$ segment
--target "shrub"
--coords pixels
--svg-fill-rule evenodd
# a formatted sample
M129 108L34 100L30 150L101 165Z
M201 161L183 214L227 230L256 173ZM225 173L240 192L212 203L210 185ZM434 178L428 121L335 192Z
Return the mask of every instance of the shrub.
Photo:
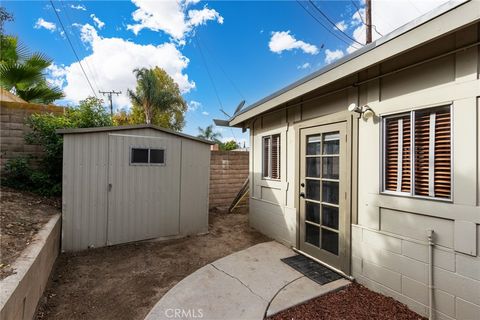
M14 188L19 189L30 190L31 186L31 179L30 181L31 170L28 164L28 159L24 157L20 157L22 158L10 159L5 165L4 172L2 176L2 184Z
M57 115L50 113L38 114L34 114L27 118L26 123L32 130L25 137L26 143L41 145L44 152L45 153L38 170L32 170L28 164L28 159L22 158L11 160L6 164L4 179L2 180L2 184L15 188L29 190L47 196L61 195L63 147L63 137L55 132L59 129L70 128L78 128L110 126L112 122L108 113L104 108L100 99L90 97L80 102L78 107L72 108L68 108L64 115Z

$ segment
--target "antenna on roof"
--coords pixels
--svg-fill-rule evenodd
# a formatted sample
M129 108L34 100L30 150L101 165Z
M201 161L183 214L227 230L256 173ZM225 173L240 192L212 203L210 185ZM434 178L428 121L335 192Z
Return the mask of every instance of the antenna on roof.
M242 100L239 104L235 110L234 114L236 114L242 109L245 104L245 100Z
M221 112L229 118L231 118L231 116L222 109L220 109Z

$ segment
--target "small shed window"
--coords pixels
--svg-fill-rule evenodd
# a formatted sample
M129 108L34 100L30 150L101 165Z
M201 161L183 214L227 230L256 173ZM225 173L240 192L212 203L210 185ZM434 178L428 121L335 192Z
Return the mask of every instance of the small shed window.
M162 149L150 149L150 163L155 164L164 164L164 150Z
M131 164L141 164L145 165L152 164L165 164L165 149L137 148L131 148Z
M269 179L280 179L280 134L276 134L263 137L263 177Z
M416 196L443 199L451 199L451 114L450 106L445 107L432 108L415 111L405 114L390 116L383 119L384 132L383 169L384 182L383 187L384 191Z
M149 160L148 162L149 156L148 158L149 149L143 148L132 148L131 151L131 163L134 164L148 164Z

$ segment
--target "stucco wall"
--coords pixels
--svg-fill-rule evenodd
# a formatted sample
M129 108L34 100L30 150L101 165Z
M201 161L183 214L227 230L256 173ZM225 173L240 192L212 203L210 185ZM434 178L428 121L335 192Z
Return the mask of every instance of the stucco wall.
M0 101L0 130L1 134L0 145L0 170L3 170L6 162L10 159L21 157L32 157L32 165L37 165L39 158L43 155L41 146L26 144L24 138L25 134L30 130L25 124L25 119L32 114L37 113L44 113L51 112L57 114L62 114L65 108L59 107L25 103Z
M209 205L210 209L217 208L223 210L228 208L243 185L248 176L249 156L249 152L233 151L211 151L210 168L210 180ZM246 204L246 199L245 199L242 204Z
M372 289L393 297L424 316L428 312L426 229L434 229L434 306L437 319L477 319L480 312L480 151L480 103L479 59L480 50L477 46L451 54L387 76L322 97L324 91L332 91L445 53L480 40L479 24L475 24L385 62L340 81L328 88L318 89L289 104L300 104L286 109L255 118L250 123L252 151L250 169L252 195L250 201L250 222L253 227L285 244L296 246L298 211L296 207L297 185L295 170L299 152L295 148L299 141L296 125L313 118L320 119L342 114L353 101L359 105L369 105L378 117L368 120L356 119L352 127L352 204L351 274L360 282ZM452 201L437 201L382 194L380 187L381 161L380 116L439 105L452 105L453 130L452 135L453 170ZM261 180L261 136L280 132L282 144L281 161L281 181ZM319 98L307 103L301 103L315 96Z

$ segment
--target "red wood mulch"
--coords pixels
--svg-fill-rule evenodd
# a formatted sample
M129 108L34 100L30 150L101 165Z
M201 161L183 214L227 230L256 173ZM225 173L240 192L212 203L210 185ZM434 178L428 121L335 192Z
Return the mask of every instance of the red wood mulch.
M335 319L350 320L376 320L394 319L397 320L425 320L427 319L408 309L407 306L389 297L374 292L357 283L353 283L347 287L338 291L332 292L281 312L268 318L268 320L331 320Z

